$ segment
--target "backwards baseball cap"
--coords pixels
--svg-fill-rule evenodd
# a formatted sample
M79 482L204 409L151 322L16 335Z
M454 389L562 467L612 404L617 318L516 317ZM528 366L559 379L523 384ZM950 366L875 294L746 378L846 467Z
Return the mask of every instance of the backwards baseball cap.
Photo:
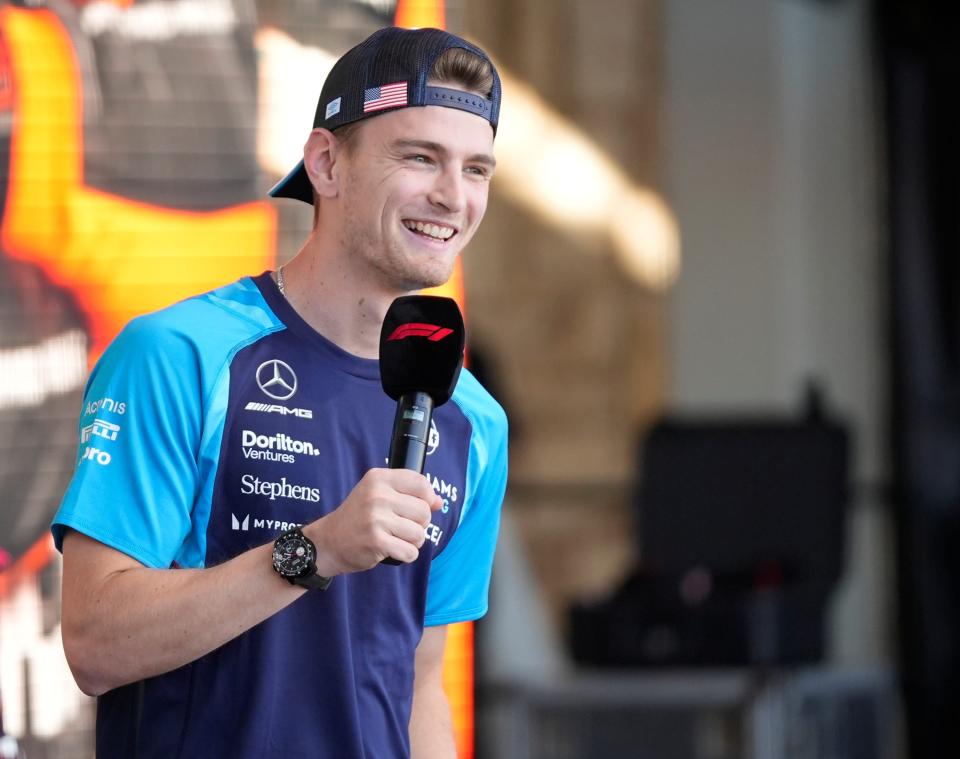
M496 70L486 53L454 34L433 28L411 29L389 27L379 30L343 55L329 72L322 89L313 125L334 131L340 127L399 108L434 105L460 109L487 119L496 133L501 95L501 84ZM452 48L462 48L488 63L494 78L490 99L469 92L427 84L430 71L441 54ZM313 204L312 186L302 161L269 191L269 196L293 198Z

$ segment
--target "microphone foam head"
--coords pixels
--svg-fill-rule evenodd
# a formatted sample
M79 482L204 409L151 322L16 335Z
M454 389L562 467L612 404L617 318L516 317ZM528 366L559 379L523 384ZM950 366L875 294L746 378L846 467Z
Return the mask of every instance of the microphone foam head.
M462 315L456 302L449 298L433 296L413 295L397 298L391 305L384 319L380 339L380 369L383 388L390 397L396 400L406 393L418 391L428 393L437 407L450 398L456 385L463 363L465 342L465 330Z

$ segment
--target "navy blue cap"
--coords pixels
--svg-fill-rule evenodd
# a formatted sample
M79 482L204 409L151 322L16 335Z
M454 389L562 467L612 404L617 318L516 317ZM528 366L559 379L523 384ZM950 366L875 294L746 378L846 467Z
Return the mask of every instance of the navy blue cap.
M331 69L323 86L313 124L314 128L321 127L333 131L342 126L403 107L436 105L460 109L477 115L487 120L496 133L501 97L501 84L496 69L485 52L457 36L443 30L429 28L411 29L389 27L379 30L343 55ZM441 54L452 48L463 48L490 64L494 85L489 98L465 91L426 84L430 71ZM294 198L313 204L313 189L302 161L269 191L269 196Z

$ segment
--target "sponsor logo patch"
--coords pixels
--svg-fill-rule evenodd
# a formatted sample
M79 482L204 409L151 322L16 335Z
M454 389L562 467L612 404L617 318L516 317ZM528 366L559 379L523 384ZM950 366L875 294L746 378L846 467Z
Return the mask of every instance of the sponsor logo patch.
M245 405L245 410L266 413L275 413L284 416L291 415L306 419L313 419L312 409L303 408L292 408L277 404L271 404L254 402L250 402Z
M93 461L102 466L106 466L110 464L112 458L110 454L93 446L88 446L81 451L80 458L81 461Z
M245 495L253 495L266 496L272 501L279 499L291 499L315 503L320 501L320 493L318 488L289 482L286 477L281 477L279 482L264 480L248 473L241 476L241 493Z
M108 397L104 397L99 400L88 402L84 409L84 415L91 416L97 414L99 410L120 415L125 414L126 408L126 403Z
M81 428L80 435L80 443L87 443L91 438L91 436L97 436L110 441L116 440L121 427L115 424L98 419L95 419L91 424Z
M325 110L325 118L329 119L340 112L342 99L341 97L337 97L328 103Z
M441 511L445 514L449 512L450 504L458 501L459 495L459 490L457 485L449 483L442 478L434 476L428 472L423 472L434 491L442 497L443 503Z
M303 527L305 523L283 521L283 520L254 517L251 524L251 514L246 514L241 520L235 514L231 513L231 529L234 531L248 531L251 529L258 529L268 530L276 532L284 532L295 527Z
M296 393L298 385L297 376L291 367L285 362L278 359L272 359L262 363L258 368L256 374L256 381L262 392L271 398L282 401L287 400Z
M443 530L431 522L425 529L425 535L426 539L435 545L439 545L440 540L443 534Z
M261 435L251 430L243 429L241 441L244 457L248 459L274 461L285 463L295 463L297 455L320 456L320 451L311 442L299 440L282 433L271 435Z

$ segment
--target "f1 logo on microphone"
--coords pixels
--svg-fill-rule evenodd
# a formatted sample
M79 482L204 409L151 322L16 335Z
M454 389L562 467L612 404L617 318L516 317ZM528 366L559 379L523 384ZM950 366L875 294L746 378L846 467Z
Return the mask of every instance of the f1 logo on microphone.
M402 340L409 337L426 337L429 341L438 342L454 332L452 329L430 324L422 323L409 323L398 326L387 339L387 341Z

